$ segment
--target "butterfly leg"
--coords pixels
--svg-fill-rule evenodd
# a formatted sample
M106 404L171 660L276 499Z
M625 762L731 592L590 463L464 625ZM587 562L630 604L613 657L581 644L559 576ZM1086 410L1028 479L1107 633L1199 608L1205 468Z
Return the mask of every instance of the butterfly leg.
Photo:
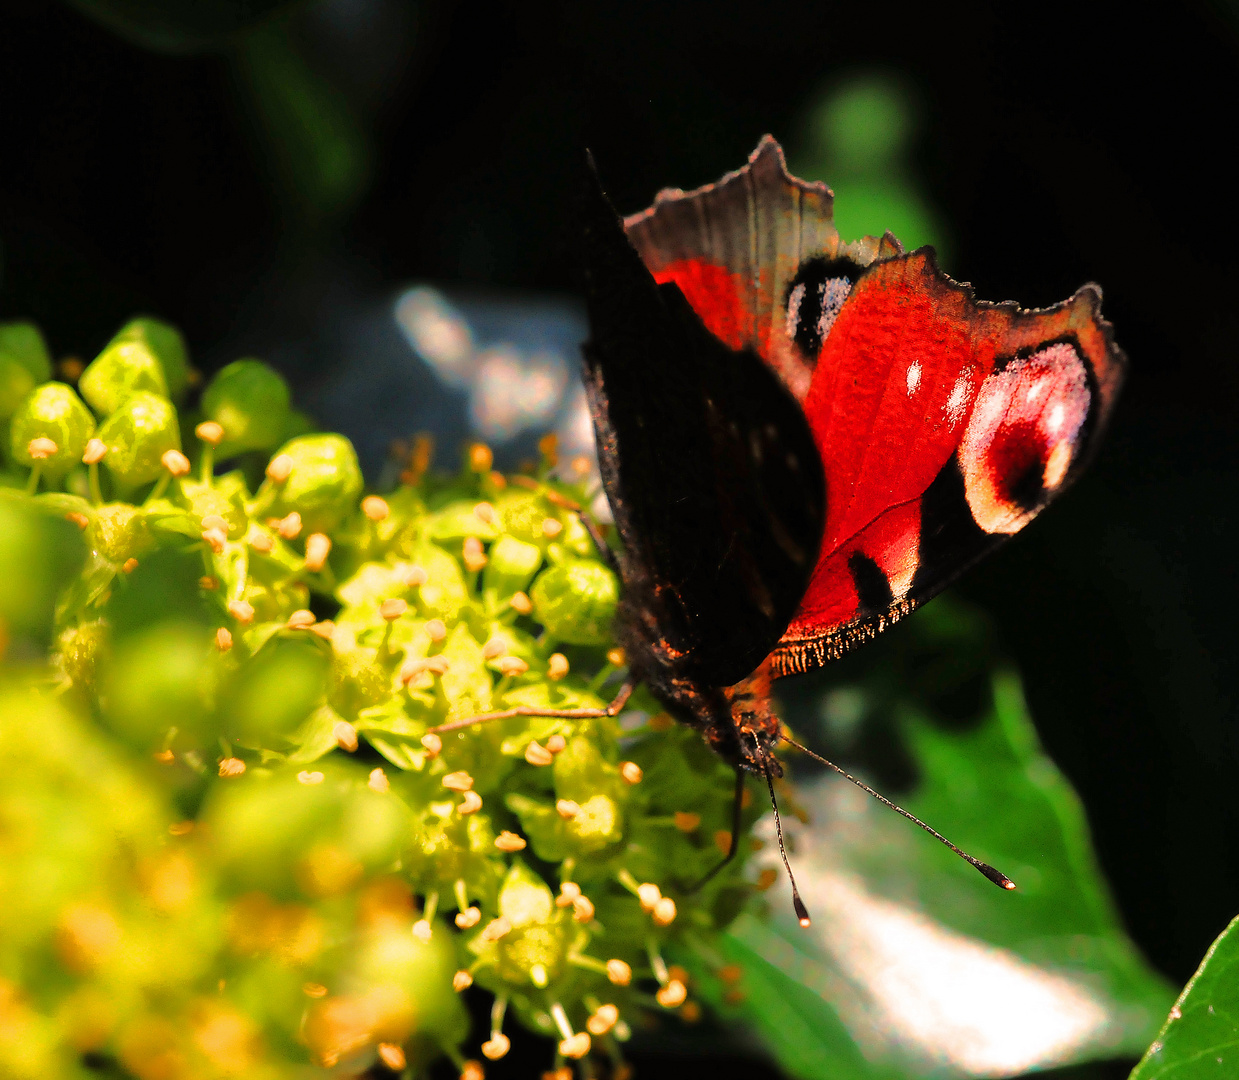
M607 544L599 526L591 514L578 508L577 515L590 536L600 556L618 576L621 572L618 557L615 551Z
M476 715L429 728L427 733L440 734L458 730L478 724L519 716L560 718L577 720L615 716L622 711L637 684L630 680L622 685L613 700L605 708L559 709L550 709L533 706L519 706L504 710Z
M690 886L688 892L695 892L711 880L736 857L739 848L745 787L745 772L737 766L733 802L732 825L728 853L703 877Z

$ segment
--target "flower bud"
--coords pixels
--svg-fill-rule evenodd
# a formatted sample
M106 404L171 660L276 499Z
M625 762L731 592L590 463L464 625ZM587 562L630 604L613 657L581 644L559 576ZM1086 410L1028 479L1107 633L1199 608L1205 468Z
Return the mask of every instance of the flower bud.
M110 503L98 508L95 513L94 539L100 553L111 562L122 563L128 558L145 552L154 544L145 518L138 508L126 503Z
M288 472L282 483L264 483L262 491L272 499L268 508L272 516L282 517L293 511L300 513L305 531L326 533L335 529L354 508L363 486L361 471L353 446L345 437L333 434L302 435L286 443L271 463L272 468L279 459L287 459Z
M98 435L108 448L102 463L122 488L131 489L155 480L164 469L162 458L167 450L180 450L180 435L175 408L168 399L146 391L139 391L131 394L111 412L99 429Z
M526 589L543 560L542 550L537 546L504 534L491 547L482 582L484 590L493 590L497 597L506 597Z
M52 373L50 356L41 333L34 324L25 322L0 323L0 421L10 417L35 387L49 379Z
M10 446L13 459L23 465L32 466L37 460L45 477L57 479L80 461L94 428L94 418L70 386L51 381L40 386L27 396L11 417ZM55 447L48 452L47 445L35 440L48 440ZM35 451L31 452L31 443L35 443Z
M78 382L80 393L99 416L109 416L132 394L142 392L166 398L170 395L164 370L158 358L142 340L115 338L84 370Z
M198 374L190 365L184 339L177 329L168 323L149 317L140 317L130 321L117 333L107 347L105 353L119 346L135 347L144 351L155 359L163 375L166 386L166 395L179 402L187 388L197 382Z
M215 374L202 394L202 409L205 416L223 427L224 438L219 447L219 458L226 458L245 451L266 449L276 445L283 437L290 410L290 396L287 384L280 374L263 362L255 359L241 359L227 365Z
M537 617L554 640L583 645L603 644L608 642L619 598L619 584L615 574L608 568L596 562L581 560L558 564L546 570L535 580L530 594Z

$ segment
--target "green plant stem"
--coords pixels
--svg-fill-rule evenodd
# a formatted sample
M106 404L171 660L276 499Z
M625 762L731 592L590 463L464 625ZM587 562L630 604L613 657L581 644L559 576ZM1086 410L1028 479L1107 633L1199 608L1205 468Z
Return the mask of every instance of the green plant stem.
M88 486L89 494L92 504L96 506L103 504L103 499L99 474L98 461L92 461L88 466Z
M168 486L171 480L171 473L165 470L159 478L143 503L144 506L149 505L154 501L162 497Z
M214 473L214 445L205 442L202 447L202 452L200 462L200 482L208 488L212 485Z
M36 461L32 466L25 490L27 495L33 496L38 490L40 480L42 471L42 464Z

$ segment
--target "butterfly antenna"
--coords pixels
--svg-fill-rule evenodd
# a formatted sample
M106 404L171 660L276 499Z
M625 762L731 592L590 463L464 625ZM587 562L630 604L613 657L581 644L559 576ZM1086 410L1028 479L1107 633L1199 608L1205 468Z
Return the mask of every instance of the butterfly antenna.
M793 906L801 927L806 928L812 923L807 909L800 896L788 858L785 846L779 811L770 769L763 754L761 760L773 810L780 854L786 870L792 891Z
M990 881L1007 890L1013 890L1017 887L1013 881L992 866L970 855L952 843L930 826L910 812L894 803L869 786L834 763L804 746L788 736L780 733L780 739L833 770L889 808L913 822L975 868Z

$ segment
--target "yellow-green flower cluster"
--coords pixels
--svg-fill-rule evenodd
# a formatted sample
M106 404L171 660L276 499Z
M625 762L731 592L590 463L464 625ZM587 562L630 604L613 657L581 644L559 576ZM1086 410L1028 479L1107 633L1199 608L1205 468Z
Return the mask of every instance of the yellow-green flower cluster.
M0 488L0 637L9 651L0 700L0 911L0 1075L84 1076L100 1066L130 1077L307 1076L323 1068L417 1073L443 1054L474 1080L507 1052L512 1020L549 1037L547 1067L606 1057L622 1070L622 1043L648 1013L698 1014L687 973L667 960L689 950L702 957L748 896L743 858L696 890L730 844L732 774L693 733L673 723L640 690L622 717L575 720L519 716L435 731L458 720L514 708L599 709L617 690L625 661L610 636L620 586L575 511L588 494L545 444L541 465L516 477L493 472L489 450L475 445L454 478L430 474L426 444L414 444L395 491L368 496L349 440L308 430L279 375L255 359L228 365L204 388L196 411L183 404L195 377L176 331L151 319L131 322L74 381L54 382L43 339L27 324L0 325L0 402L7 488ZM462 993L492 995L491 1030L471 1033Z

